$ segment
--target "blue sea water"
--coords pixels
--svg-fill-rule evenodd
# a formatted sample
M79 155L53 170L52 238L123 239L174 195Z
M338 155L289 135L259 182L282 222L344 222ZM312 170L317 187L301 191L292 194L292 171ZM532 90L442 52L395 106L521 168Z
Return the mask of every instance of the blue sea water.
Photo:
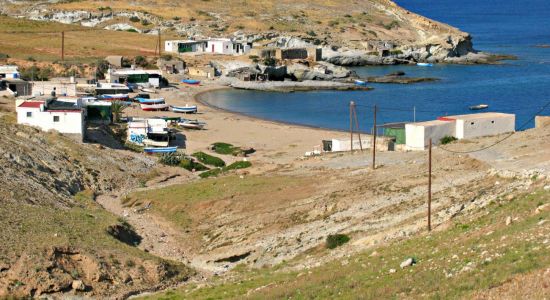
M367 131L372 127L372 105L379 106L377 117L378 124L389 122L430 120L439 116L470 113L469 106L483 103L491 105L487 111L516 113L516 129L534 127L532 116L550 101L550 49L534 47L543 44L550 44L550 1L546 0L464 0L460 1L440 0L397 0L400 5L419 14L457 27L473 36L475 49L496 53L511 54L518 56L517 61L507 61L501 65L436 65L432 67L404 66L383 66L354 68L360 76L381 75L400 70L405 71L408 76L439 77L441 81L406 85L382 84L371 84L375 89L371 91L321 91L286 93L226 90L203 94L202 99L218 107L262 118L306 125L337 129L349 129L349 101L357 102L358 119L362 130ZM550 107L541 114L550 115Z

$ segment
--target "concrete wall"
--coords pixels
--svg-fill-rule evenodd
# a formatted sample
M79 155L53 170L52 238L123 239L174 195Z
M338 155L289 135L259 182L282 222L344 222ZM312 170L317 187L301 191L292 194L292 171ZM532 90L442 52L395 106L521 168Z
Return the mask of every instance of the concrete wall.
M54 88L56 88L56 95L76 96L77 89L76 88L76 83L67 83L47 81L33 81L32 84L32 95L50 95Z
M434 145L439 144L440 139L446 136L455 136L456 127L455 126L455 122L451 121L430 121L428 122L405 124L406 144L406 149L411 150L424 150L429 143L429 139L431 138Z
M550 126L550 116L536 116L535 119L535 128L542 128L548 126Z
M515 115L502 115L498 116L489 116L485 118L465 119L456 119L456 133L455 137L459 139L463 139L494 135L511 132L515 132Z
M199 77L212 78L215 76L215 69L212 67L189 67L188 70L188 74L191 76Z
M233 44L231 41L221 40L208 40L207 45L206 52L212 53L227 54L232 54L233 52Z
M40 109L34 108L27 108L19 107L16 109L17 113L17 119L18 123L38 127L45 131L52 130L52 129L62 133L77 134L84 135L84 115L82 111L70 112L44 111L40 111ZM59 116L59 122L54 122L54 116ZM27 117L27 112L31 112L32 116Z
M289 59L307 59L308 57L308 53L307 49L303 48L298 48L280 49L280 48L275 50L275 58L280 60Z
M369 135L362 135L360 144L358 137L354 135L353 144L353 150L360 150L361 148L365 149L372 148L373 140L373 136ZM344 140L332 139L332 152L336 152L351 151L351 140L347 139ZM376 142L376 147L377 151L388 151L389 147L390 139L385 137L378 136Z
M276 49L272 48L252 48L249 53L250 56L256 56L261 59L269 58L271 57L275 57Z

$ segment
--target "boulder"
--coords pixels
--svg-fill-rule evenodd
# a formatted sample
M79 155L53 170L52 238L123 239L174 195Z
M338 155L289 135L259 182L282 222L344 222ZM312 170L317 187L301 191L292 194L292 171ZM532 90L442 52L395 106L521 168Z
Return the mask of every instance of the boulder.
M414 258L407 258L407 259L403 261L400 265L401 268L404 268L414 265L416 262Z
M86 286L83 282L82 280L73 280L71 286L73 290L80 291L84 291L86 290Z

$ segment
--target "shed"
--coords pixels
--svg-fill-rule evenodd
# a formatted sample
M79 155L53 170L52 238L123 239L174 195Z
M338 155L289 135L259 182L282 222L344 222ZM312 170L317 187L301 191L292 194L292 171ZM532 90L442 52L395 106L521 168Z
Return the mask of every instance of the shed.
M435 120L431 121L414 123L405 124L406 144L406 149L411 150L425 150L431 138L433 144L438 144L441 138L448 136L455 136L456 127L455 126L455 122L451 120L447 121L443 120Z
M379 126L383 128L383 135L388 137L392 137L395 138L395 144L400 145L406 144L405 122L400 122L396 123L389 123Z
M515 114L509 114L493 112L488 112L486 113L481 113L460 115L448 116L439 119L456 121L456 132L454 136L459 139L471 138L501 134L515 131Z

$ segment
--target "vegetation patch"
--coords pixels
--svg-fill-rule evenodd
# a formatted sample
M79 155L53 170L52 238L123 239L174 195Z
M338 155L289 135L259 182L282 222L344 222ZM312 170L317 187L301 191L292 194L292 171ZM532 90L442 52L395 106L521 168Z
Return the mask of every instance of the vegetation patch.
M334 234L336 235L331 235L327 236L326 243L326 247L329 249L334 249L346 243L350 240L350 237L344 234Z
M221 159L217 157L207 154L203 152L197 152L190 155L196 158L201 162L205 164L217 167L223 167L227 164Z
M179 166L189 171L202 171L209 170L209 168L202 164L197 162L192 159L188 158L183 158L180 162Z
M448 144L452 142L457 140L457 138L453 136L444 136L444 137L440 139L440 143L443 145Z
M247 161L238 161L231 164L224 168L223 167L223 171L228 171L232 170L241 169L247 168L252 166L251 162Z

